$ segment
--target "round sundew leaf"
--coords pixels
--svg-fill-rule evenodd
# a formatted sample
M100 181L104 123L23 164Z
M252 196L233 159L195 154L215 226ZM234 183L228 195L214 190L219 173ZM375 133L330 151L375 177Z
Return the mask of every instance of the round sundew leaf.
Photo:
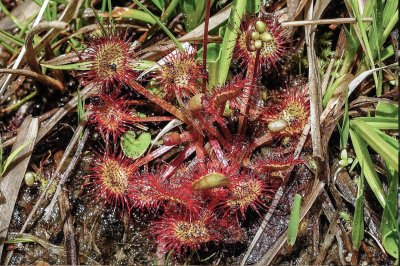
M125 133L124 133L121 139L121 147L125 156L129 157L131 159L136 159L142 156L146 151L150 145L151 141L151 134L146 132L139 135L137 139L136 136L134 132L133 131L129 131Z

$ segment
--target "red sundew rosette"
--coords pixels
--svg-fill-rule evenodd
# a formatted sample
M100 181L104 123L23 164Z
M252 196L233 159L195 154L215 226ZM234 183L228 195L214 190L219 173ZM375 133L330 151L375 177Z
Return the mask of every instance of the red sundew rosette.
M89 70L79 74L83 85L86 85L91 83L99 85L103 88L103 91L109 91L119 85L137 77L137 73L132 69L137 63L137 54L134 50L134 47L127 35L127 33L109 31L100 36L92 37L87 43L87 48L80 52L79 56L81 60L90 63Z
M90 189L90 195L94 197L97 200L101 201L115 209L118 208L129 211L131 207L130 199L127 192L129 185L129 179L131 178L135 171L130 160L126 158L121 154L119 155L107 151L102 154L98 154L95 159L93 165L89 170L89 174L84 177L88 180L84 185Z
M272 15L266 15L259 17L245 17L242 21L239 32L234 51L234 57L240 61L248 69L250 64L254 63L256 58L257 50L260 52L258 64L263 67L268 67L272 66L275 67L278 61L282 59L287 51L286 47L288 35L282 28L276 17ZM262 28L256 27L256 23L260 23L261 21L263 26Z

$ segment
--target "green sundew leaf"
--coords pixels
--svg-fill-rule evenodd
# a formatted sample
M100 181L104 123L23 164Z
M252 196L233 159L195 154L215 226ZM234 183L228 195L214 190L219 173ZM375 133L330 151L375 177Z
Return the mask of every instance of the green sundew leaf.
M398 119L396 118L373 117L358 117L357 120L360 120L365 122L369 125L375 128L383 130L394 130L398 129Z
M165 6L165 1L163 0L152 0L153 4L162 11L164 10Z
M124 133L121 139L121 146L124 154L128 157L132 159L136 159L142 156L146 151L150 145L151 143L151 134L146 132L142 133L137 139L135 134L133 131L129 131L125 133Z
M355 203L355 208L353 221L352 228L352 242L355 249L359 249L359 248L364 237L364 215L363 211L364 187L364 172L361 172L361 175L359 180L357 196Z
M3 175L7 170L7 169L16 156L27 146L32 142L30 141L28 141L17 148L11 153L5 161L2 168L2 173L1 171L0 175Z
M219 84L224 84L226 80L228 73L229 69L234 48L234 43L238 35L238 30L236 27L241 24L241 19L246 10L246 0L234 0L232 6L230 16L227 23L222 44L221 46L220 53L219 57L217 61L218 78L217 80ZM209 84L213 86L218 84Z
M397 120L398 118L398 113L399 109L397 104L388 103L382 102L377 103L376 112L375 116L378 117L393 118Z
M367 145L363 139L352 129L350 124L350 135L356 155L359 162L368 184L375 195L381 206L384 207L386 203L385 196L381 182L377 174L368 151Z
M294 197L293 203L290 215L288 227L287 243L291 246L293 246L294 245L297 238L298 230L300 219L300 213L301 201L302 197L298 194L297 193Z
M389 186L387 194L387 202L384 209L382 216L381 225L380 229L382 237L382 243L385 249L389 254L395 258L398 258L398 233L397 213L397 209L398 177L398 172L391 168L387 164L386 170L388 179L390 179ZM396 217L393 216L396 215Z
M381 155L386 162L391 166L397 169L399 164L398 163L398 149L393 148L381 135L377 134L373 127L369 125L365 122L360 119L353 119L350 123L350 127L356 131L358 135L362 136L368 145L380 155Z

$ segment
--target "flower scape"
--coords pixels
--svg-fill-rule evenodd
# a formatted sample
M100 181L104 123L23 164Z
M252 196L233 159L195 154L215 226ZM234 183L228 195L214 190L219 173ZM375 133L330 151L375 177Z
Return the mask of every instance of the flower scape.
M101 135L105 148L97 157L85 178L88 191L98 201L118 212L151 212L160 214L150 225L158 252L167 253L171 251L179 258L190 252L200 250L211 244L233 243L243 241L242 224L252 212L260 219L266 212L279 186L285 182L285 176L290 168L301 163L302 159L294 159L293 151L309 118L309 103L306 85L301 83L287 85L285 89L275 91L273 100L262 99L260 78L265 69L275 71L287 52L288 33L283 30L274 16L265 14L261 16L245 16L241 24L234 51L234 55L243 69L225 83L204 89L201 82L208 77L200 60L196 59L197 49L175 49L164 57L148 75L145 82L138 79L141 72L135 68L139 61L137 48L126 35L110 31L91 39L80 55L90 62L90 70L77 75L84 85L92 83L99 87L99 94L91 96L89 125ZM161 136L162 145L157 149L134 159L126 153L122 140L125 132L135 129L140 130L150 123L175 119L181 120L184 124L179 130L173 129ZM135 100L132 96L132 91L142 96L172 116L138 116L135 112ZM269 147L276 156L267 156L260 153L260 147ZM169 160L159 159L173 149L177 151ZM282 153L282 147L289 148L290 152ZM150 92L146 84L155 89Z

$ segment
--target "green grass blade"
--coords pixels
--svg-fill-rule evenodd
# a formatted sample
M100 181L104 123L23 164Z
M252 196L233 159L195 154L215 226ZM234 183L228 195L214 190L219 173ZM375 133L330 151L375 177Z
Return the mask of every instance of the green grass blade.
M340 145L342 150L345 149L346 149L348 143L349 131L349 122L348 103L348 97L346 97L345 102L345 109L343 117L343 122L340 133ZM345 91L345 95L348 95L348 87L346 87Z
M21 31L23 28L23 26L19 20L9 12L5 6L4 7L3 1L0 1L0 11L1 11L17 26Z
M134 2L148 14L152 17L161 28L174 43L176 46L180 51L184 51L184 49L181 44L176 38L169 30L159 19L157 16L156 16L141 3L137 0L133 0Z
M352 227L352 242L354 247L358 250L364 237L364 215L363 211L364 189L364 174L362 171L359 180L357 196L355 203L355 207L354 216Z
M358 3L358 0L352 0L351 3L353 13L357 21L357 25L359 28L361 34L361 38L360 42L362 41L364 45L366 51L368 61L371 69L375 68L374 58L371 47L371 45L368 38L367 33L366 27L363 21L362 22L362 17L360 11ZM378 88L379 81L378 80L377 74L375 72L373 73L375 84ZM376 95L380 96L380 94L378 90Z
M398 119L398 117L399 109L397 104L381 102L380 101L377 105L376 110L376 117L381 117Z
M387 167L387 176L389 180L389 186L387 194L387 204L385 205L382 217L380 229L382 237L382 243L385 249L389 254L395 258L398 258L398 228L397 217L393 216L397 215L397 207L398 179L398 172L388 166Z
M13 43L18 46L22 46L24 45L24 41L21 39L3 30L0 30L0 37L3 41L5 40L9 42Z
M288 229L287 241L290 246L294 245L297 238L298 230L300 219L300 213L301 201L302 197L298 194L297 193L294 197L291 211L289 220Z
M29 141L25 143L16 148L8 157L5 161L2 168L2 172L0 174L3 175L7 170L7 169L16 156L28 145L32 142Z
M156 24L156 22L150 15L143 11L134 9L130 9L125 11L124 11L119 14L119 18L126 19L132 19L137 20L142 22L151 24L152 25Z
M373 117L360 117L356 119L359 120L360 120L375 128L383 130L397 130L398 128L398 120L397 118L393 118Z
M368 184L375 195L378 201L383 208L386 203L385 194L380 180L376 172L367 148L367 144L365 142L356 132L352 130L351 125L350 126L350 137L352 141L354 149L362 170L364 174Z
M44 67L51 69L64 70L79 70L81 71L90 70L91 63L89 62L77 62L79 63L74 63L62 65L53 65L41 63L41 66Z
M234 0L232 6L231 13L227 23L221 48L219 58L217 61L218 76L217 80L219 84L224 84L226 80L229 69L234 48L234 44L236 39L238 35L238 31L236 27L241 24L241 19L246 9L246 0ZM215 83L210 85L216 85Z
M390 144L385 141L385 139L375 132L372 127L365 122L360 119L353 119L350 123L350 127L356 131L358 135L362 136L366 143L381 156L390 166L396 169L398 168L398 149L393 148Z

